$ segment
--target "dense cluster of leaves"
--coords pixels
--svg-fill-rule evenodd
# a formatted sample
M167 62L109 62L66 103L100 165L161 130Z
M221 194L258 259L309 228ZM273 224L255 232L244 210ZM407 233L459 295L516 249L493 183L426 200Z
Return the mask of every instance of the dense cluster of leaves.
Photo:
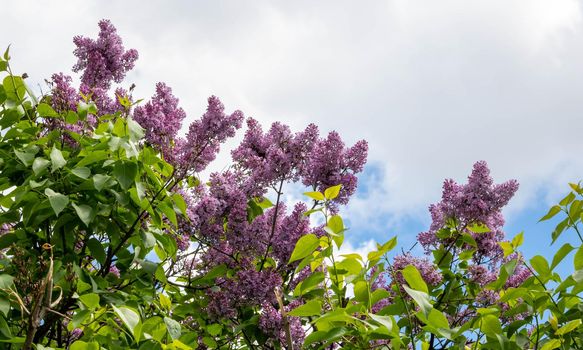
M119 82L138 56L135 51L112 50L116 56L133 58L115 72L109 65L107 39L119 44L112 24L103 21L100 40L76 39L76 44L84 49L80 69L88 68L86 94L59 95L63 89L38 98L28 89L24 78L11 72L8 49L0 61L0 70L4 75L0 87L0 347L14 349L336 349L410 348L435 349L577 349L583 347L583 244L580 225L583 219L583 186L571 183L572 191L540 220L564 215L552 235L553 244L562 234L574 237L558 249L550 263L540 254L528 260L517 250L524 240L521 233L509 241L502 240L500 210L517 188L511 183L493 186L484 163L478 163L467 187L446 182L443 203L431 207L435 225L419 239L428 251L428 257L388 256L397 245L396 236L365 256L357 254L337 255L347 230L337 208L355 191L355 177L364 162L363 146L334 154L340 143L336 133L320 141L311 129L294 135L277 123L265 136L252 119L244 143L235 151L237 171L213 175L208 183L202 183L193 171L212 160L220 142L233 132L206 134L223 117L232 127L240 124L241 115L224 116L220 102L211 99L206 121L192 124L187 141L173 140L184 116L166 85L158 85L157 100L146 105L133 120L131 96L117 89L116 100L104 106L104 86L95 77L110 76ZM313 191L304 193L313 206L296 206L294 213L284 217L282 183L301 179ZM178 147L193 142L214 143L202 161ZM568 256L573 256L573 273L564 278L556 270ZM172 119L172 135L161 132L158 117ZM275 205L263 196L275 185ZM307 216L322 224L310 227ZM216 135L207 141L201 135ZM331 175L334 167L344 169Z

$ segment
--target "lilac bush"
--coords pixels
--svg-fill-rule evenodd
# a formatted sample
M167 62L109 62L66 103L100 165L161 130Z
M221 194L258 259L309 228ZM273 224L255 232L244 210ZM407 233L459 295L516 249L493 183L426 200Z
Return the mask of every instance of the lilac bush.
M187 117L170 87L160 81L152 98L143 104L134 101L133 87L119 86L139 58L136 49L127 50L111 21L100 21L98 38L74 37L76 62L73 71L80 73L81 84L75 88L72 77L60 72L49 80L50 93L38 100L27 91L23 77L12 74L8 52L0 59L0 70L8 74L0 86L0 187L0 342L14 349L196 349L275 349L470 348L475 349L582 348L583 247L564 243L550 263L540 255L527 260L519 250L524 236L505 239L503 210L519 188L515 180L495 185L486 162L476 162L466 184L445 180L441 201L430 206L431 226L416 237L426 254L418 257L408 250L389 258L388 253L397 246L396 236L366 254L337 254L348 231L339 212L355 192L367 158L368 144L363 139L348 147L336 131L322 136L314 123L297 132L278 122L264 129L258 121L236 110L230 113L216 96L210 96L205 114L184 126ZM565 216L552 234L553 242L566 232L574 232L583 244L579 225L583 217L583 187L571 183L572 191L541 220L548 220L562 212ZM216 158L222 144L246 124L242 141L231 153L232 165L203 179L200 175ZM574 274L563 279L553 270L574 250ZM283 194L299 185L305 186L307 202L285 203Z

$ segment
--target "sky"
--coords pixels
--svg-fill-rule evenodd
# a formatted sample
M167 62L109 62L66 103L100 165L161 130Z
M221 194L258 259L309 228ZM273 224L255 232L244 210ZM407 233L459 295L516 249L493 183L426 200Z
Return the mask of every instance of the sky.
M171 86L192 121L204 112L208 95L219 95L229 112L237 109L267 125L278 120L299 131L309 123L316 123L323 133L336 129L349 145L363 138L370 143L369 163L360 178L359 192L343 212L351 228L347 235L348 249L362 250L373 245L371 240L384 241L397 234L403 247L414 243L416 234L426 229L431 221L426 207L440 199L442 181L448 177L464 183L475 161L486 160L497 183L516 178L522 187L506 210L507 234L511 237L524 229L527 255L546 254L553 224L536 224L547 209L569 191L567 183L583 179L583 136L583 3L575 0L495 0L481 1L453 0L430 1L410 0L367 1L111 1L38 1L20 0L3 3L1 48L11 44L14 71L27 73L36 90L47 89L42 80L55 72L69 72L74 62L72 36L97 36L97 21L106 17L117 27L126 47L138 49L140 57L125 84L136 83L134 96L147 99L153 94L156 82L163 81ZM301 198L301 189L292 186L286 194L289 200ZM228 164L228 152L224 152L218 164Z

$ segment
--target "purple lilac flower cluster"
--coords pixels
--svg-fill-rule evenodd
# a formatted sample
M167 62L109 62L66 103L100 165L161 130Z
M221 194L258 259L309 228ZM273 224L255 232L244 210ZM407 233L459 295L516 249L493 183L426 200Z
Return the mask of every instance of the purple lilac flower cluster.
M100 20L99 25L100 31L97 40L85 37L79 36L74 37L73 41L76 46L74 53L78 60L72 70L76 72L83 72L81 78L82 83L91 88L97 88L108 90L111 85L112 81L119 83L123 80L127 72L133 68L138 57L138 53L135 49L125 50L121 39L117 33L117 30L109 20Z
M275 309L271 303L265 302L262 305L262 312L259 319L259 328L272 339L279 340L280 344L286 344L286 334L282 315L280 310ZM302 326L300 318L291 316L287 316L290 333L294 348L301 348L306 334ZM295 300L284 307L286 312L290 311L301 305L300 300Z
M182 122L187 115L182 108L178 107L178 100L172 93L172 89L165 84L161 82L156 85L156 93L148 103L135 109L133 117L145 130L145 137L147 141L161 152L167 158L171 153L171 149L178 132L182 126Z
M436 233L446 225L448 220L455 220L456 229L460 232L469 232L477 242L477 251L474 258L478 264L485 259L499 260L501 256L501 249L498 244L504 237L502 229L504 222L501 210L509 201L518 189L518 182L513 180L500 184L493 184L489 169L485 161L475 163L467 184L461 185L450 179L444 182L441 202L431 205L429 209L433 221L428 232L418 234L418 240L427 251L434 248L438 248L440 244L448 244L447 239L440 239ZM489 232L481 233L475 233L468 230L474 224L485 225L489 228Z
M363 140L359 141L352 147L346 148L344 143L336 132L330 132L326 138L320 139L317 126L310 124L304 131L293 134L288 127L279 123L274 123L268 132L264 133L257 121L250 118L247 122L248 129L240 146L232 152L233 159L241 169L250 174L249 181L267 186L272 186L281 181L300 181L306 186L322 191L329 187L341 184L342 188L336 202L346 204L349 198L355 191L357 182L356 173L361 172L366 161L368 150L368 143Z

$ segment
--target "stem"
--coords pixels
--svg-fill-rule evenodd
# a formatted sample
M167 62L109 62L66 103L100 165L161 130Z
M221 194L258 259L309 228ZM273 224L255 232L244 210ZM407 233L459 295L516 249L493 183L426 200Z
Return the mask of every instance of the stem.
M282 191L281 193L284 180L282 179L279 184L279 188L277 191L277 197L274 212L271 231L270 234L267 247L266 248L265 253L262 259L259 271L262 271L263 268L265 263L268 256L269 250L270 249L272 245L272 241L275 231L277 219L278 212L279 208L279 204L281 197Z

